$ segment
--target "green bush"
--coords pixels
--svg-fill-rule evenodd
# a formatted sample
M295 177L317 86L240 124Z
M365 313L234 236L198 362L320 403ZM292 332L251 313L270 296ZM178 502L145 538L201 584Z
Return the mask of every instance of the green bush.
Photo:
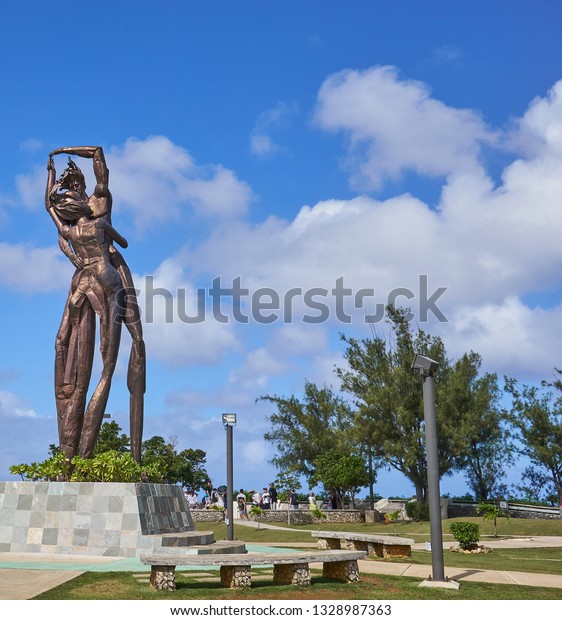
M429 505L425 502L421 502L414 501L406 503L405 508L406 513L409 518L418 521L430 521L429 512Z
M85 459L78 456L69 461L62 452L58 452L48 459L40 463L22 464L10 467L10 473L19 475L24 479L35 481L69 480L75 482L140 482L144 473L151 482L161 482L161 478L156 464L142 466L135 462L129 453L122 453L112 450L94 456L90 459Z
M478 523L462 522L458 522L452 522L449 527L451 533L455 539L459 543L460 549L467 550L477 548L480 537L480 529Z

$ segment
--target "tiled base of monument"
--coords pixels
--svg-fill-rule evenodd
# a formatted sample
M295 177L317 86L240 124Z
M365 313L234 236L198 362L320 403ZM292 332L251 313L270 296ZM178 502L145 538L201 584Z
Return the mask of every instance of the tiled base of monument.
M64 554L97 555L124 557L137 557L141 552L160 548L162 534L195 531L186 500L180 487L175 485L136 483L34 482L0 482L0 552L38 552Z

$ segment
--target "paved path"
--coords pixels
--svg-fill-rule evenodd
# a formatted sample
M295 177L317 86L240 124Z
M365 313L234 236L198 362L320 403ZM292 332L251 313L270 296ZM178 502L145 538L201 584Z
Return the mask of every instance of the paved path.
M32 598L85 572L92 571L123 571L140 572L149 570L136 559L67 555L0 553L0 600L24 600ZM446 566L445 573L448 578L460 581L472 581L504 584L552 587L560 588L562 597L562 575L554 575L508 571L501 571L459 568ZM360 571L367 574L383 574L412 577L426 579L431 571L431 566L402 563L395 563L366 560L359 560ZM497 548L562 547L562 537L532 537L483 541L486 546ZM291 547L289 543L272 544L267 547ZM317 546L313 543L297 543L295 546ZM417 543L413 548L424 549L425 543ZM259 546L248 544L248 549L257 550ZM285 529L270 525L268 529ZM453 543L445 543L446 547Z

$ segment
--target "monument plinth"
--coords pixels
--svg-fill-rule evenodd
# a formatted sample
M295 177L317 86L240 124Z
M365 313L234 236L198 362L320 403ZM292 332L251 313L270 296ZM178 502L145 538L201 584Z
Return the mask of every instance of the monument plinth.
M140 483L40 482L0 482L0 552L23 552L138 557L142 551L162 549L164 534L193 534L193 544L210 544L215 540L212 533L196 532L182 488L176 485Z

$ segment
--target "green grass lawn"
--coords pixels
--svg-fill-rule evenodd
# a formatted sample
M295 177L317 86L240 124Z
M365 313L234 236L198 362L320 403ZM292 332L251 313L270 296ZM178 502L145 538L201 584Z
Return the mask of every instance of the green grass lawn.
M312 585L307 587L284 586L271 584L271 574L260 578L264 571L254 570L252 588L248 590L232 590L221 587L218 581L202 583L185 572L177 573L177 590L173 592L156 592L147 584L138 582L132 573L87 573L36 597L35 600L226 600L430 600L562 600L562 589L474 583L463 583L458 591L418 587L419 580L405 577L394 577L383 575L364 575L359 584L346 584L323 578L313 570Z
M310 532L314 530L341 531L359 532L367 534L395 535L413 538L417 543L430 540L429 522L410 522L398 523L395 528L393 524L386 525L381 522L376 524L356 523L347 523L343 524L325 523L288 527L284 530L255 529L243 526L235 525L235 538L250 543L281 542L315 542ZM562 536L562 520L513 519L509 522L505 519L498 519L498 536L503 538L507 537ZM481 518L472 517L443 520L443 541L454 541L453 537L449 532L449 523L456 521L474 522L480 524L481 542L485 543L486 539L493 536L494 532L492 524L484 522ZM221 523L196 523L196 529L204 531L213 531L217 540L226 538L226 526Z
M81 600L100 600L104 599L125 600L265 600L269 599L294 600L481 600L562 600L562 589L468 582L463 582L459 591L418 588L418 579L380 575L361 575L362 581L357 584L344 584L323 578L319 572L313 571L312 585L308 588L274 585L266 569L254 569L251 590L231 590L220 587L217 571L209 573L215 577L211 582L199 580L185 571L177 572L178 589L173 593L156 592L145 583L139 583L132 573L87 573L41 595L36 599ZM562 575L562 548L528 548L524 549L497 549L488 554L463 555L444 550L445 565L451 567L555 574ZM317 529L393 535L394 525L374 524L328 524L294 527L281 530L257 529L240 526L235 527L235 538L253 544L284 543L296 547L301 543L315 543L309 531ZM509 523L503 519L499 525L500 537L562 536L562 522L514 519ZM429 523L409 523L398 523L396 530L397 535L413 538L420 543L429 539ZM431 566L431 553L415 550L410 559L383 560L369 559L374 562L411 562ZM199 531L213 531L217 540L226 538L226 526L221 524L196 523ZM494 533L490 525L482 525L482 519L456 519L481 523L482 543ZM447 530L451 519L443 522L444 540L453 540Z

